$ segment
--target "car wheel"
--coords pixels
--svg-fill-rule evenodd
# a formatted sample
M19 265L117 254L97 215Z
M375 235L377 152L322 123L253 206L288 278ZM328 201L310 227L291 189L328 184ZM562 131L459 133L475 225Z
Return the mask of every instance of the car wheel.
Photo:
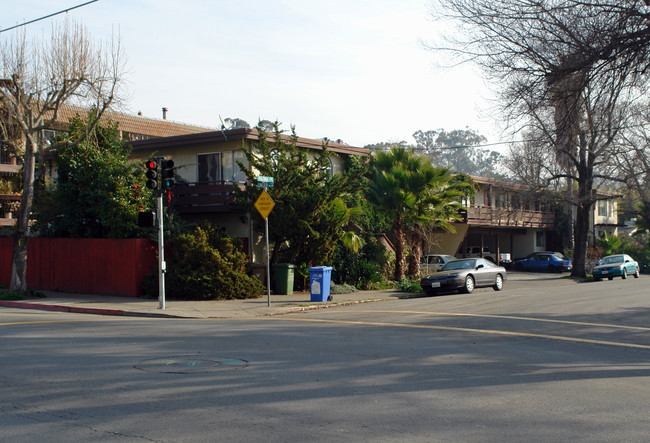
M623 268L622 279L627 279L627 272L625 268Z
M601 279L603 278L596 277L593 279L598 282L603 280Z
M424 291L426 296L433 296L437 295L437 292L435 290L431 289L425 289Z
M469 294L474 290L475 284L474 278L470 275L468 275L465 280L465 284L462 291Z
M522 271L523 269L523 264L519 263L516 263L515 265L515 269L519 271Z
M608 277L608 280L612 281L613 279L613 277Z
M549 265L547 269L550 272L557 272L557 270L555 266L553 265Z
M503 287L503 276L502 278L501 274L497 274L493 288L496 291L500 291Z
M640 276L639 268L637 267L634 274L634 278L639 278Z

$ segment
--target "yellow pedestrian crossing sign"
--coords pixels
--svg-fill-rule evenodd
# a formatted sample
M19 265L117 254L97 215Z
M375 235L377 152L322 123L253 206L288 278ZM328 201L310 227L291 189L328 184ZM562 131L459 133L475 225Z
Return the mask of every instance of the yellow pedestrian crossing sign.
M262 192L256 201L254 205L265 221L275 205L274 202L265 189L263 189Z

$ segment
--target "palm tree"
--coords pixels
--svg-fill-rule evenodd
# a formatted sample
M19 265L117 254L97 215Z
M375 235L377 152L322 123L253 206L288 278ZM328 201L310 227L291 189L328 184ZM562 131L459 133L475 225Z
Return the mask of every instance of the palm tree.
M417 196L417 210L413 213L414 219L407 224L408 232L408 241L410 252L408 259L408 275L415 277L419 275L419 258L422 254L422 245L425 233L432 229L442 231L455 232L453 222L461 220L460 210L465 209L462 203L463 198L474 193L474 185L469 177L463 174L454 175L447 167L435 167L429 163L425 163L419 172L425 177L426 185Z
M395 280L400 280L404 275L406 232L414 232L413 227L435 224L442 228L449 228L451 221L455 218L460 205L459 201L469 186L468 181L454 179L448 169L433 167L426 157L417 155L413 151L400 146L394 146L388 151L380 151L373 155L371 166L371 178L367 199L390 217L392 224L391 228L395 243ZM410 253L416 264L420 254L418 249ZM421 238L415 244L421 244Z

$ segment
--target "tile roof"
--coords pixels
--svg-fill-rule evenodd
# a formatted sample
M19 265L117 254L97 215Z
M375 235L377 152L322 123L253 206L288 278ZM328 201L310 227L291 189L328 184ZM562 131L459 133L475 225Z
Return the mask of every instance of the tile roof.
M136 115L132 115L110 111L106 111L101 118L102 122L112 121L118 123L118 127L120 131L140 136L149 137L165 137L206 132L215 130L215 128L211 128L175 122L163 119L154 119ZM87 108L65 105L59 111L54 129L62 129L67 127L69 121L76 115L84 116L89 112Z

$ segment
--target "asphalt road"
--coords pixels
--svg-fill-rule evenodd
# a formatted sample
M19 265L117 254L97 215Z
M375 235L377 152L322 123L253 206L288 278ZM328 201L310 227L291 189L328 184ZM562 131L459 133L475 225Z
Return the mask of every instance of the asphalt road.
M0 308L0 426L3 442L48 441L192 442L199 441L371 441L382 442L607 441L646 442L650 433L650 277L579 284L546 274L517 274L500 293L484 288L471 294L389 301L247 320L136 319Z

